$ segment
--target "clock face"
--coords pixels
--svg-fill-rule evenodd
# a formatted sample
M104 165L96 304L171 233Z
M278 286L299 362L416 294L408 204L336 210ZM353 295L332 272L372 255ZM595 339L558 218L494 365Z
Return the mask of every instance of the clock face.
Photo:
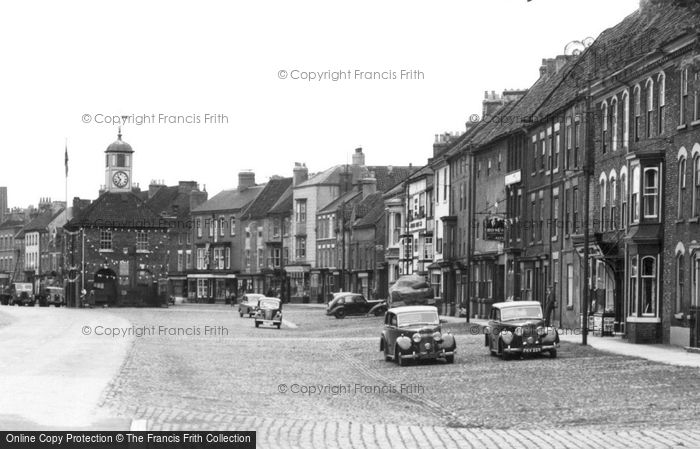
M123 188L127 186L129 178L127 174L126 173L122 171L117 171L119 172L114 173L113 178L112 180L114 185L119 188Z

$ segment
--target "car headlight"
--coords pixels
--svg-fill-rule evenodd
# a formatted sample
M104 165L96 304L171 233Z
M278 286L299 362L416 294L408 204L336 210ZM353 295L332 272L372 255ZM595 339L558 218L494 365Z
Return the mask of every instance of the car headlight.
M537 327L536 332L537 330L537 335L541 336L540 337L546 334L547 334L547 329L543 327L539 326L541 327Z
M414 333L412 337L413 342L417 343L421 343L420 342L422 338L420 334L418 333Z
M441 341L442 339L442 334L438 331L433 334L433 339L436 341Z
M515 331L515 335L520 336L522 336L523 331L522 327L516 327Z
M501 337L504 343L508 345L509 344L512 342L513 338L513 333L509 331L505 331L505 330L501 332Z
M398 337L396 341L397 345L403 350L408 350L411 346L411 341L408 337L401 335L403 336Z

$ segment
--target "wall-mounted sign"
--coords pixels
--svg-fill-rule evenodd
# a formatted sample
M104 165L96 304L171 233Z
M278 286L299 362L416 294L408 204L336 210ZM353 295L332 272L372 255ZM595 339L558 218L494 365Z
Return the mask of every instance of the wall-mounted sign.
M505 225L505 220L500 217L489 217L484 220L484 239L487 240L504 241Z

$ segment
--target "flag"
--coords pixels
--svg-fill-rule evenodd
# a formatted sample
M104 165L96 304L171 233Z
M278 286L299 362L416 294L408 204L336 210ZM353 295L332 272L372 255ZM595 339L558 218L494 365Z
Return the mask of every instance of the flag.
M65 151L65 159L64 157L65 165L65 175L67 178L68 174L68 162L69 160L68 155L67 144L67 140L66 138Z

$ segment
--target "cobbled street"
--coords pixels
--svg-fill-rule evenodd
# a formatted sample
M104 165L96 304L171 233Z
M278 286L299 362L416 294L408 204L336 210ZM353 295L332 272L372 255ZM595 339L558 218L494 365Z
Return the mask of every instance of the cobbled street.
M257 430L260 447L700 447L700 432L694 430L700 410L700 372L694 368L677 367L605 353L564 342L557 359L545 357L506 361L489 355L478 327L461 324L443 325L457 336L458 354L454 364L434 363L400 367L384 360L378 344L383 321L375 316L340 319L325 316L322 307L286 305L283 329L255 328L253 320L239 317L236 308L220 305L181 305L167 309L129 309L93 310L94 314L106 313L128 320L136 328L155 328L157 334L187 331L194 336L148 335L136 338L119 372L104 394L100 405L115 414L142 422L150 430ZM105 350L119 337L103 337Z

